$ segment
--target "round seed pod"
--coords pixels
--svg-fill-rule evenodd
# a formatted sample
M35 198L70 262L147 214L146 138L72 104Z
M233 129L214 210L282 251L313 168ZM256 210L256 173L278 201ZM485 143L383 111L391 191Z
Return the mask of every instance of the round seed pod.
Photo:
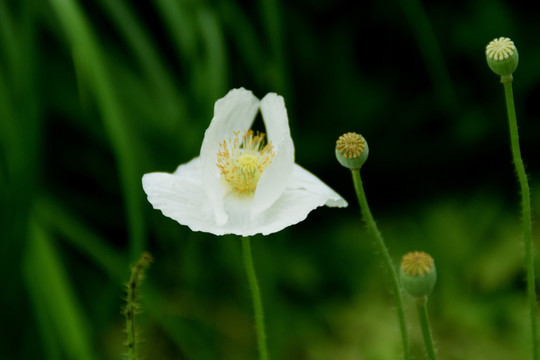
M437 279L437 273L433 258L428 253L415 251L416 252L410 252L403 256L400 265L400 278L403 289L412 296L416 298L421 298L430 294L434 287Z
M499 37L491 41L486 47L486 57L488 65L494 73L501 76L502 80L507 79L511 79L513 74L517 68L519 61L519 55L516 47L511 39L503 37Z
M367 142L363 136L353 132L349 132L339 137L336 143L335 153L337 159L343 166L352 170L360 169L368 157L369 149Z

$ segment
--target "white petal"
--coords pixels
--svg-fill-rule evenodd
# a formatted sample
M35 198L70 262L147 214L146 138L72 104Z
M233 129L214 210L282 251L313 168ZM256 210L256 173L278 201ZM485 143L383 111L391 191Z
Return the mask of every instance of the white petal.
M312 174L301 167L295 164L289 186L278 200L266 211L261 216L260 222L258 226L258 231L264 235L279 231L286 227L293 225L304 220L310 212L316 208L324 205L331 206L346 207L348 204L343 198Z
M337 193L317 177L299 165L295 164L288 188L291 189L302 189L310 193L319 195L327 199L323 205L331 207L347 207L348 203Z
M202 181L209 201L213 209L216 220L220 225L227 221L227 215L224 210L223 199L224 195L220 180L220 174L217 165L217 155L219 148L219 144L225 140L234 136L234 131L247 130L251 127L259 107L259 100L249 91L242 88L232 90L223 98L216 102L214 112L214 116L205 134L200 154L201 158L202 179L198 181Z
M260 105L262 117L266 127L268 138L272 143L276 154L272 161L271 165L266 169L258 181L253 209L252 218L254 218L270 207L282 194L286 188L294 166L294 147L290 132L287 113L283 98L275 93L269 93L261 101Z
M229 221L220 228L221 233L231 233L244 236L249 236L260 233L266 235L276 232L304 220L310 212L318 207L325 205L333 207L347 207L347 203L341 196L308 171L295 164L289 186L273 204L263 212L255 216L249 216L250 210L250 203L246 201L242 202L232 197L226 199L226 208L229 214Z
M226 210L232 220L222 224L218 224L214 215L214 211L203 188L203 184L200 180L202 160L198 157L187 163L179 166L173 174L158 172L143 175L143 188L147 195L149 201L155 209L159 210L166 216L176 221L182 225L186 225L193 231L200 231L217 235L234 234L247 236L259 233L255 227L249 224L249 201L244 203L233 196L226 199Z
M225 209L229 215L228 221L224 224L217 223L212 209L200 180L201 166L201 158L196 158L191 161L178 167L174 174L164 173L151 173L143 176L143 187L148 197L149 202L166 216L171 218L195 231L211 233L215 235L234 234L245 236L249 236L261 233L267 235L278 231L304 220L313 209L323 205L343 207L347 205L346 201L335 192L313 175L299 166L295 164L290 186L272 206L262 213L252 219L250 215L250 208L253 201L239 199L233 196L225 198Z
M181 224L189 226L194 231L203 231L208 232L215 225L215 220L212 208L203 189L202 184L200 180L201 164L200 158L196 158L188 163L180 166L173 174L157 172L144 175L142 180L143 188L147 195L149 201L155 209L160 210L164 215L173 219Z

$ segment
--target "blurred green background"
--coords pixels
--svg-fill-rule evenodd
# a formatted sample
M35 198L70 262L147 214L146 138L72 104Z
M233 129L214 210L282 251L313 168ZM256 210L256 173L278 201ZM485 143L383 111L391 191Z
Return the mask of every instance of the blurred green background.
M510 1L487 0L434 2L412 0L356 2L321 0L278 1L194 0L160 0L152 1L0 0L0 248L1 308L0 359L119 359L125 351L121 307L130 266L145 249L155 257L143 286L139 324L142 354L148 359L255 359L256 351L250 298L242 264L239 238L196 233L153 210L142 191L141 176L150 171L169 171L198 155L203 136L212 116L214 102L235 87L245 87L261 98L269 91L285 96L296 153L296 161L341 193L351 203L347 209L318 208L302 223L270 236L253 238L254 257L266 309L270 351L273 359L300 360L398 359L401 350L396 316L382 263L361 223L349 173L334 160L334 141L345 131L361 132L370 143L370 158L362 171L367 196L396 264L406 251L425 250L435 258L440 278L429 303L433 332L441 359L529 359L529 342L518 194L510 154L502 86L485 64L484 46L495 37L510 36L519 48L521 62L513 79L523 155L531 181L535 213L540 209L539 106L540 56L538 10ZM418 360L425 357L413 301L406 298L412 348ZM535 223L534 240L538 248L539 229Z

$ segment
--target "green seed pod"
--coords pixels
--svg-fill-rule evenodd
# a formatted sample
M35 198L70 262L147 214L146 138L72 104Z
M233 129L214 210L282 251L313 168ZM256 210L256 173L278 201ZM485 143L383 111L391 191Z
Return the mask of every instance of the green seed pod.
M501 37L491 41L486 47L486 56L487 62L492 71L501 76L501 81L511 81L512 75L515 71L518 65L519 59L518 51L513 42L510 38Z
M353 170L360 169L368 157L369 149L367 142L360 134L349 132L339 137L336 143L335 153L337 159L343 166Z
M410 252L403 256L400 267L400 277L401 283L405 291L415 298L421 298L430 294L435 285L437 277L436 269L433 258L427 253L415 251L416 252Z

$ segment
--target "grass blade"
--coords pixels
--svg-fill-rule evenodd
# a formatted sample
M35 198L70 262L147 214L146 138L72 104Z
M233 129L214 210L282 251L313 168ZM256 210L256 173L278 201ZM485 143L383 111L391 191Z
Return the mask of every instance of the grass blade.
M40 225L34 222L31 226L31 231L25 263L25 279L28 287L34 295L34 301L39 301L44 305L36 307L37 312L45 310L48 315L55 334L67 358L77 360L90 360L95 358L89 339L88 323L70 285L66 272L61 263L59 256L54 248L48 235ZM43 341L50 341L48 334Z
M90 84L102 113L104 122L114 150L118 163L122 187L124 193L130 240L130 258L135 259L139 256L145 246L145 226L142 214L142 194L140 182L142 174L137 165L137 149L140 149L130 128L114 87L112 79L108 73L106 64L100 48L83 13L74 0L50 0L52 7L63 25L67 39L74 51L78 52L85 61L78 63L86 68L86 73L91 74L92 80Z

